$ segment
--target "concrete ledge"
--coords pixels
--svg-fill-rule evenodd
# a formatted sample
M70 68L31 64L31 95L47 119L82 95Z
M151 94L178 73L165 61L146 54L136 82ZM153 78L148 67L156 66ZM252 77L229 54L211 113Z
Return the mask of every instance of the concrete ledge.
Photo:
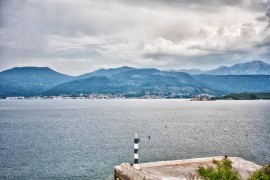
M175 180L186 179L190 175L195 175L197 170L199 166L213 166L212 159L221 160L225 157L221 156L217 156L215 157L198 158L181 160L165 161L145 163L139 164L140 170L136 169L129 164L128 163L124 163L119 166L115 166L115 170L118 175L118 179L125 179L148 180ZM246 179L255 171L261 168L261 166L249 161L243 159L238 157L229 157L233 164L232 163L233 168L237 170L242 178Z

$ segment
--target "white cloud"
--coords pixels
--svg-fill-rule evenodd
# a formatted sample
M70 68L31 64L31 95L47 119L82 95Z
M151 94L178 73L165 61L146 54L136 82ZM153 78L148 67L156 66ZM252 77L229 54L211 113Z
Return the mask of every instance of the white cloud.
M183 55L187 56L190 55L205 54L205 52L204 52L198 48L189 48L191 44L196 44L201 42L194 40L183 40L177 43L175 43L162 37L160 37L155 40L145 45L143 52L146 54L155 54L174 55Z
M266 34L262 34L263 30L257 27L250 23L246 23L239 25L239 29L238 27L221 27L216 30L209 29L200 29L198 33L185 39L175 43L167 39L160 37L153 41L145 45L144 53L149 54L158 54L177 55L181 56L206 55L210 55L213 53L227 54L228 53L248 53L257 44L263 40L266 36Z
M51 53L56 52L67 52L79 50L86 50L90 47L95 47L100 46L103 44L107 44L107 43L101 35L101 37L89 36L85 35L81 33L77 33L77 35L72 37L66 37L58 35L51 35L47 37L47 46L46 50Z

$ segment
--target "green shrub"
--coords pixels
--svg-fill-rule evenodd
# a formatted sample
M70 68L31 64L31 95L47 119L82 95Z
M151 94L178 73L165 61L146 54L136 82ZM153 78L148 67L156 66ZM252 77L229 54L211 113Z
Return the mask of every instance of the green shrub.
M248 179L249 180L270 180L270 162L269 165L264 167L261 169L254 172Z
M208 167L206 168L202 166L201 165L197 171L200 177L205 180L240 180L239 176L237 171L232 168L232 162L228 159L226 158L221 161L213 160L213 163L217 166L215 167Z

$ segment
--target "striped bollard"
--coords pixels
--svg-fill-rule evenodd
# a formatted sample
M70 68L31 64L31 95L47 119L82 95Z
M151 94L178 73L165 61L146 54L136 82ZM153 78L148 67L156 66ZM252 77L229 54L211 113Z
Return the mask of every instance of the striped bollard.
M136 169L139 169L138 162L138 144L139 140L137 136L137 133L135 133L134 144L134 163L133 167Z

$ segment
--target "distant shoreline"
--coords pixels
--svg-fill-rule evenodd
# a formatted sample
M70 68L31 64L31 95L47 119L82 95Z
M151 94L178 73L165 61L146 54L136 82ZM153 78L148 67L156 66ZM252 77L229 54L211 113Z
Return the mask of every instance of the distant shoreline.
M105 97L92 98L86 97L21 97L23 96L17 97L12 97L0 98L0 100L83 100L117 100L121 99L126 100L173 100L192 101L210 101L229 100L270 100L270 93L233 93L224 96L207 98L197 99L199 98L172 98L158 97L154 98L144 97L115 97L111 98Z

